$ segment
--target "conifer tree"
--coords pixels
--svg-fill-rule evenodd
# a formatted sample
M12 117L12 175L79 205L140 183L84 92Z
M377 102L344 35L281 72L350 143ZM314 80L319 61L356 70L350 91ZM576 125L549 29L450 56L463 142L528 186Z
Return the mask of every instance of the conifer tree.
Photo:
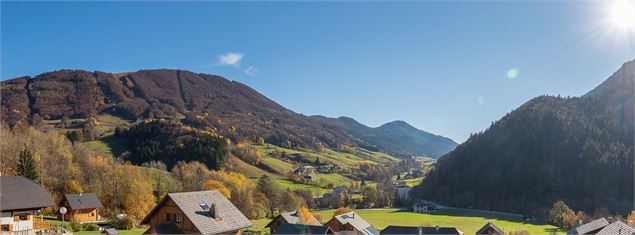
M28 178L34 181L38 180L38 175L36 169L36 164L31 151L25 147L19 154L17 169L17 174L24 177Z

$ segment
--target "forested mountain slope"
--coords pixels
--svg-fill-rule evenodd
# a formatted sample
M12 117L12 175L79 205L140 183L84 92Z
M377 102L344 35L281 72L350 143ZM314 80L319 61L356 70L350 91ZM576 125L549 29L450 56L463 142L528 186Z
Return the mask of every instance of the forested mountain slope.
M416 190L416 196L455 206L524 213L542 214L557 200L562 200L575 210L583 210L591 213L603 207L614 213L624 213L633 209L633 150L635 61L625 64L606 81L582 97L570 98L543 96L532 99L498 121L481 133L475 134L453 151L441 158L429 176Z

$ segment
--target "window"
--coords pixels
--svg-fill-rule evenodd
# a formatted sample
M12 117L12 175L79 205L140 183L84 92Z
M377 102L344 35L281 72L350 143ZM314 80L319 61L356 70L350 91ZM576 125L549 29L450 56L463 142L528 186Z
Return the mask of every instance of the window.
M5 224L1 225L1 231L7 232L8 230L9 232L9 225L8 224Z
M95 216L95 214L96 213L92 212L90 214L91 218L93 216Z
M28 214L19 214L18 217L19 215L19 220L24 221L24 220L28 220Z
M181 215L180 214L170 213L166 213L166 219L168 222L181 223L182 219Z

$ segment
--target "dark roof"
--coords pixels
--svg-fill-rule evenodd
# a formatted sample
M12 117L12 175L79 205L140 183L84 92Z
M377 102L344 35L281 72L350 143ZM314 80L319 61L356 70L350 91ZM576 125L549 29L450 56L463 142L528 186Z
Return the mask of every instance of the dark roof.
M299 224L300 220L296 209L296 211L281 213L264 227L269 227L272 222L276 221L277 217L282 217L287 223L292 224ZM305 224L312 225L318 225L318 226L322 225L312 214L310 219L309 217L309 221L305 222Z
M476 232L477 235L480 234L484 234L485 230L489 229L487 228L491 228L493 229L500 234L505 234L504 231L493 223L491 222L489 222L486 224L480 229Z
M148 224L153 214L170 198L192 223L201 234L212 234L223 233L241 229L251 227L252 223L225 197L217 190L211 191L203 191L176 193L171 193L165 196L141 222L143 224ZM210 215L209 211L203 208L203 204L211 206L215 205L216 211L219 218L214 218Z
M42 208L54 206L54 202L50 197L47 191L40 185L26 178L19 176L0 176L0 210L28 209L35 208Z
M180 230L175 224L169 223L171 224L167 224L153 225L142 234L183 234L182 230Z
M442 235L440 234L449 235L461 235L464 233L458 229L454 227L431 227L409 226L394 226L390 225L380 232L383 235L406 235L433 234ZM418 232L421 231L421 233Z
M288 224L284 223L286 224L281 224L278 228L273 234L302 234L323 235L328 233L330 229L328 226L305 225L301 224ZM329 232L332 233L332 231Z
M94 193L81 193L79 194L65 194L65 200L69 203L70 209L84 209L99 208L103 208L103 206L97 197Z
M608 222L605 218L602 218L595 220L585 224L580 225L571 229L566 234L582 235L584 234L595 233L606 226L610 224Z

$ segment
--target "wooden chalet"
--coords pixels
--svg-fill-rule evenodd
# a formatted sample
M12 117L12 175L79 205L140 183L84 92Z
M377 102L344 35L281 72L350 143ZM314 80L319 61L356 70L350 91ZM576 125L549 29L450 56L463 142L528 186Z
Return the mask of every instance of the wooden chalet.
M489 222L486 224L475 233L478 235L505 235L504 231L493 223L491 222Z
M327 226L333 231L335 235L347 235L351 234L368 235L379 235L380 231L375 228L354 212L350 212L335 216L325 223L326 227Z
M69 211L64 215L66 221L71 221L79 223L94 222L100 221L102 219L99 215L99 209L103 208L103 206L97 197L94 193L82 193L78 194L65 194L59 206L65 206ZM62 215L59 215L60 219Z
M463 232L457 228L453 227L440 227L438 226L434 227L412 226L394 226L390 225L381 231L381 235L463 235Z
M50 223L35 215L44 208L51 207L55 205L48 193L42 186L26 178L19 176L0 176L0 223L1 233L18 234L32 234L36 231L50 229Z
M322 224L314 217L312 215L308 218L301 219L298 214L298 210L290 212L281 213L265 226L265 228L270 228L271 234L275 234L279 226L283 224L300 224L318 226L322 226Z
M194 192L172 193L165 196L149 213L140 223L150 225L150 228L143 233L146 234L241 234L243 229L253 225L234 205L217 190L211 191L200 191Z

